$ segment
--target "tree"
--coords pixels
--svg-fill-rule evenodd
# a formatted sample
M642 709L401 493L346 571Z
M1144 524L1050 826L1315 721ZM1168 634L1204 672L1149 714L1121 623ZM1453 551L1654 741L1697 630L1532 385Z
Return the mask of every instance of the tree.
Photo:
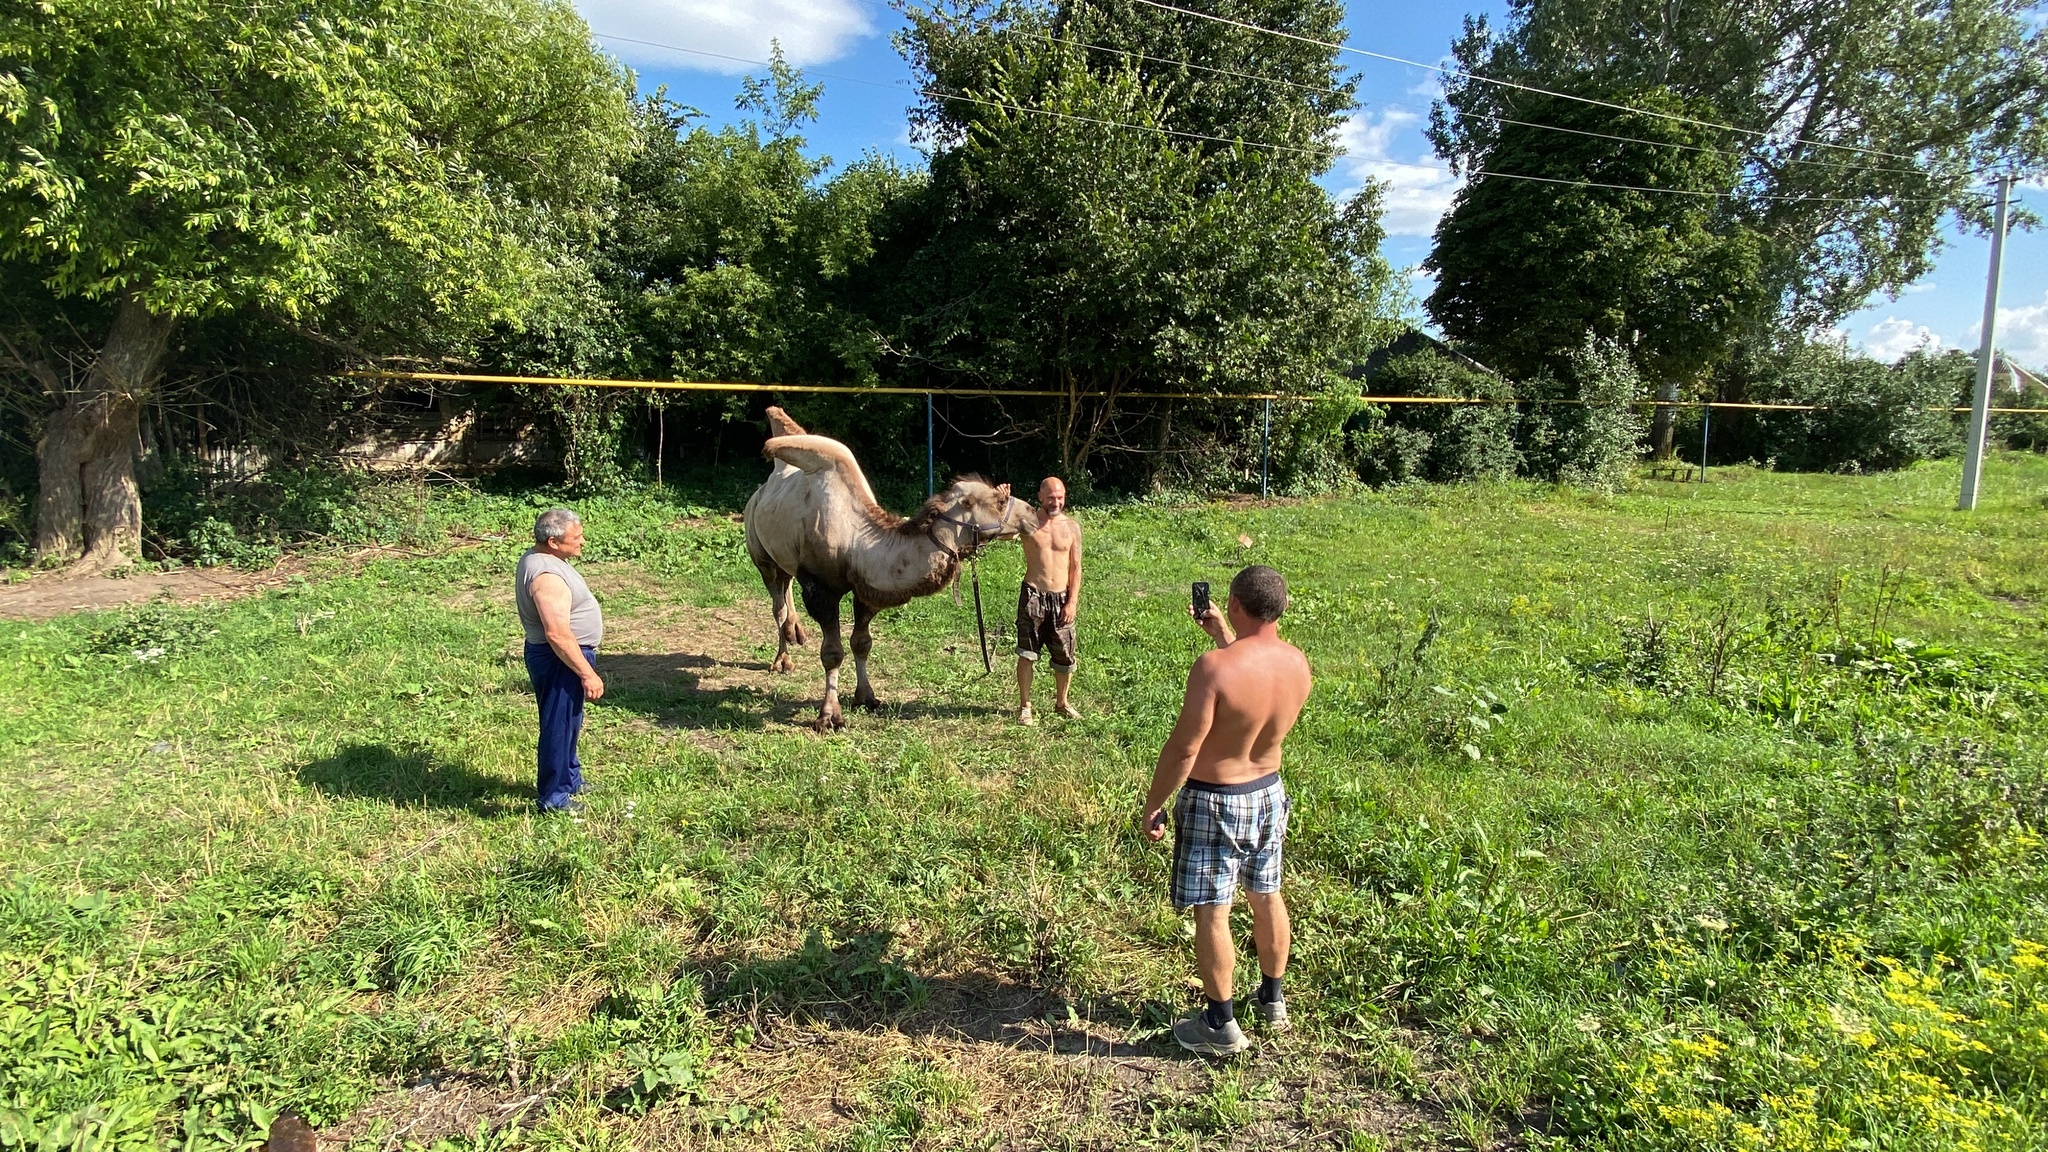
M39 446L38 554L113 562L137 546L142 522L134 469L139 410L160 376L181 322L250 307L311 332L337 299L353 329L395 342L520 325L546 303L550 283L575 280L573 242L597 226L614 154L627 148L626 76L589 46L587 28L563 0L322 0L302 5L227 5L198 0L66 0L11 8L0 30L0 261L8 280L49 307L1 318L12 363L38 385L49 408Z
M1564 373L1567 360L1592 336L1621 343L1669 399L1722 355L1742 325L1766 307L1758 238L1726 206L1737 175L1736 159L1707 145L1702 129L1643 112L1623 113L1561 98L1524 96L1518 115L1528 123L1500 127L1482 159L1485 171L1512 175L1474 175L1440 223L1427 265L1439 275L1426 307L1448 336L1473 345L1481 359L1511 374ZM1679 116L1686 107L1665 93L1599 91L1606 101ZM1657 448L1669 451L1669 409L1661 409Z
M1393 278L1380 256L1377 187L1339 206L1314 181L1333 161L1335 129L1352 103L1330 50L1111 0L1001 6L992 16L914 11L906 48L934 94L914 115L934 154L924 215L906 224L897 340L937 381L1062 393L1053 424L1063 470L1079 474L1113 440L1129 392L1151 391L1319 393L1341 386L1335 368L1361 353ZM1322 40L1341 39L1341 8L1328 0L1226 0L1202 6L1240 20ZM1193 68L1168 58L1185 54L1209 67L1264 76L1256 81Z
M1797 327L1820 329L1859 307L1875 292L1896 292L1928 272L1945 214L1988 231L1989 207L1977 186L1986 167L2038 167L2048 155L2048 127L2042 120L2042 92L2048 89L2048 33L2032 0L1686 0L1511 0L1505 28L1497 33L1485 18L1472 19L1452 51L1464 75L1448 79L1443 103L1433 110L1431 134L1439 152L1460 167L1485 169L1503 137L1546 117L1536 111L1546 98L1511 85L1575 92L1668 90L1683 100L1688 118L1732 126L1692 141L1736 153L1740 174L1731 204L1742 223L1766 240L1762 276L1774 302ZM1645 137L1641 117L1590 107L1587 126L1618 135ZM1548 133L1556 147L1567 147L1563 134Z

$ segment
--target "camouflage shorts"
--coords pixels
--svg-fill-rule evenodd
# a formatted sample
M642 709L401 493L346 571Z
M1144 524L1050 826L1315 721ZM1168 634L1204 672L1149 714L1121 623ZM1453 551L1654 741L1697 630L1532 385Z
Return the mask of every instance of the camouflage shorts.
M1071 671L1076 666L1074 625L1062 620L1069 594L1044 592L1026 583L1021 586L1016 622L1017 654L1023 659L1036 661L1041 650L1046 654L1050 667L1057 672Z

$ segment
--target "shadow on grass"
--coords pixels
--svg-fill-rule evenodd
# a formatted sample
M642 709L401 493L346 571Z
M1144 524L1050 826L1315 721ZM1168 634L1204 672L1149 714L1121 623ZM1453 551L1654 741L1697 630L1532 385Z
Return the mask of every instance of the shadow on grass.
M639 713L669 727L758 730L781 726L810 727L816 717L823 688L823 671L813 662L787 678L788 692L772 692L746 683L705 683L706 670L723 669L765 673L769 665L758 661L721 661L706 655L686 653L638 654L599 654L596 667L607 686L605 703ZM879 716L904 720L984 718L993 726L1003 718L985 705L960 704L919 698L895 705L885 702ZM851 661L842 670L842 705L851 714Z
M902 1033L1066 1055L1123 1056L1161 1054L1165 1049L1149 1036L1158 1029L1133 1027L1139 1020L1166 1019L1167 1005L1142 1004L1135 1013L1116 1005L1094 1005L1085 1024L1062 998L1000 974L982 971L936 975L919 974L889 955L894 939L888 931L842 935L813 929L800 947L785 955L695 964L714 1010L751 1020L756 1032L764 1035L782 1020L858 1029L886 1027Z
M468 811L484 817L514 814L533 804L532 790L475 772L465 765L447 762L429 749L398 750L382 744L353 744L299 767L296 774L304 784L328 796L384 800L397 807L420 807Z

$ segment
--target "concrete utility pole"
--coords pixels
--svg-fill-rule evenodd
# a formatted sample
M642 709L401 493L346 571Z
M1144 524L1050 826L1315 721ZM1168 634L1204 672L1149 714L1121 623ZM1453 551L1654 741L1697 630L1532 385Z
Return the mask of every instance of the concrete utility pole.
M2010 192L2017 177L2009 174L1998 177L1995 222L1992 236L1977 377L1965 448L1959 509L1967 511L1976 507L1987 432L1992 383L1995 366L1995 325L2001 277L2002 252L2006 233Z

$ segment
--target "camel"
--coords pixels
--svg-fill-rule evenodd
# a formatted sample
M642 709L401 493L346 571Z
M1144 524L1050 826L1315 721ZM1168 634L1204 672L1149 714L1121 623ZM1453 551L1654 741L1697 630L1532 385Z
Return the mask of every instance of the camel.
M776 462L769 477L746 503L744 519L747 548L769 592L780 645L770 668L787 673L796 667L788 649L806 642L791 596L792 581L799 587L804 608L822 630L820 656L826 683L816 727L827 732L846 727L838 695L838 671L845 655L840 636L840 604L849 591L855 596L851 644L856 670L855 708L880 708L869 678L870 624L878 612L942 590L957 576L962 561L990 540L1009 539L1036 526L1029 506L1012 498L1009 484L993 486L977 476L961 477L929 500L908 520L883 510L850 450L838 440L810 434L777 407L767 412L773 435L764 446L764 456Z

